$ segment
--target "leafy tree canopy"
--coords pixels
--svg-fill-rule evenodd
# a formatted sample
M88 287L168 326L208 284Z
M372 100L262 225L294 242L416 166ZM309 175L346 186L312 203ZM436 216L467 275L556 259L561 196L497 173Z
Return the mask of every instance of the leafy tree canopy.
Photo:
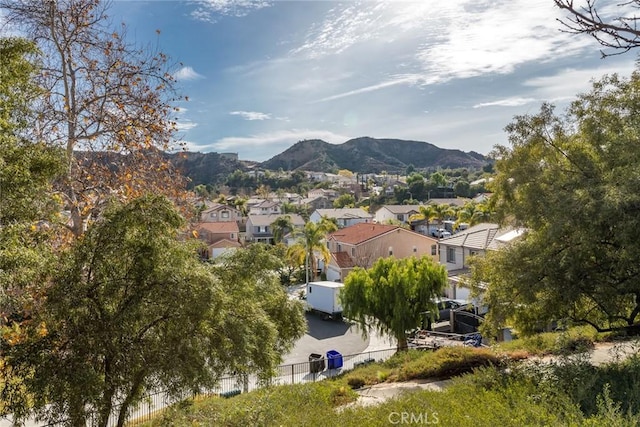
M525 236L517 243L480 261L475 270L474 282L487 282L486 300L491 308L487 324L495 327L509 322L523 332L530 332L554 320L567 319L577 323L590 324L600 331L639 328L640 305L640 243L637 238L640 227L640 119L640 74L636 70L629 79L612 75L595 82L590 92L579 96L564 116L555 115L552 106L544 104L538 114L519 116L506 128L509 134L510 146L499 146L495 150L497 175L493 183L495 208L498 218L527 230Z
M434 298L441 295L447 282L447 274L444 266L434 263L430 257L425 256L419 259L413 257L398 260L392 257L380 259L368 270L358 267L354 268L345 279L345 285L340 295L344 316L359 323L365 332L372 328L395 338L399 349L407 349L406 332L413 329L422 322L425 310L435 311Z
M194 243L181 241L178 237L184 220L167 199L157 196L145 196L124 204L116 203L79 239L61 254L58 266L50 276L45 305L35 307L28 322L1 335L5 368L3 374L11 373L13 379L1 382L0 393L7 404L3 409L20 418L31 412L50 422L68 419L71 425L85 425L89 410L98 415L97 425L106 426L113 410L118 414L118 426L123 425L132 407L148 392L162 390L175 395L213 386L221 375L234 372L244 376L254 373L266 378L280 362L282 356L305 329L301 305L288 299L271 270L280 261L259 248L240 251L216 265L201 263Z

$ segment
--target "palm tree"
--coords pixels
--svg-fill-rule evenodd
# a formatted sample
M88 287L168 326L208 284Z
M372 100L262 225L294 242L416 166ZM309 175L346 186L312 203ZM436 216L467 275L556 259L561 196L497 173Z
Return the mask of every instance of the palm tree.
M317 263L314 253L317 251L320 252L325 263L325 266L329 261L330 257L330 253L324 242L326 234L337 230L338 228L334 221L323 217L319 223L315 223L310 221L306 223L301 237L299 243L304 246L306 252L305 255L305 265L307 269L307 284L309 281L309 266L314 273L312 278L316 279Z
M275 244L282 242L287 232L293 231L294 227L290 215L281 215L274 221L270 225L272 229L273 239Z
M420 205L419 208L419 213L413 215L409 218L410 222L426 220L427 231L429 228L429 222L435 218L435 213L433 205Z
M442 228L442 224L445 219L455 215L455 213L453 209L450 205L446 204L437 204L433 206L433 211L434 213L433 218L438 221L439 228Z

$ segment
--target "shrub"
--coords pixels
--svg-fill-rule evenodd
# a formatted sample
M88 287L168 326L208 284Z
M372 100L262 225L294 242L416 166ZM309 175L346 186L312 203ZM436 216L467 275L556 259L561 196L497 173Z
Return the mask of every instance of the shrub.
M361 388L365 385L365 381L362 377L353 376L347 379L347 381L348 385L353 389L357 389Z

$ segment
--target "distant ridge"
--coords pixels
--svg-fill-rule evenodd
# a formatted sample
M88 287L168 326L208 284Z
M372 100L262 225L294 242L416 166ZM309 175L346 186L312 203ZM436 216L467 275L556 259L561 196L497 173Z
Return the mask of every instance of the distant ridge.
M403 173L410 164L417 169L440 168L461 168L480 169L489 162L485 156L475 152L465 152L455 149L444 149L426 142L395 139L378 139L367 137L359 137L338 145L329 143L318 139L300 141L285 151L260 164L261 168L273 170L281 169L290 171L299 169L304 170L328 172L337 169L347 169L354 172L363 173L379 173L383 171L390 173Z

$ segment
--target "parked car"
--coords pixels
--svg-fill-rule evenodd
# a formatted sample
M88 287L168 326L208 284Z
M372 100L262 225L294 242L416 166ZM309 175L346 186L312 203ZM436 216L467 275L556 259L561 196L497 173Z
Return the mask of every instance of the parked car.
M451 233L445 229L444 228L440 228L431 233L433 237L441 238L450 237L451 235Z

